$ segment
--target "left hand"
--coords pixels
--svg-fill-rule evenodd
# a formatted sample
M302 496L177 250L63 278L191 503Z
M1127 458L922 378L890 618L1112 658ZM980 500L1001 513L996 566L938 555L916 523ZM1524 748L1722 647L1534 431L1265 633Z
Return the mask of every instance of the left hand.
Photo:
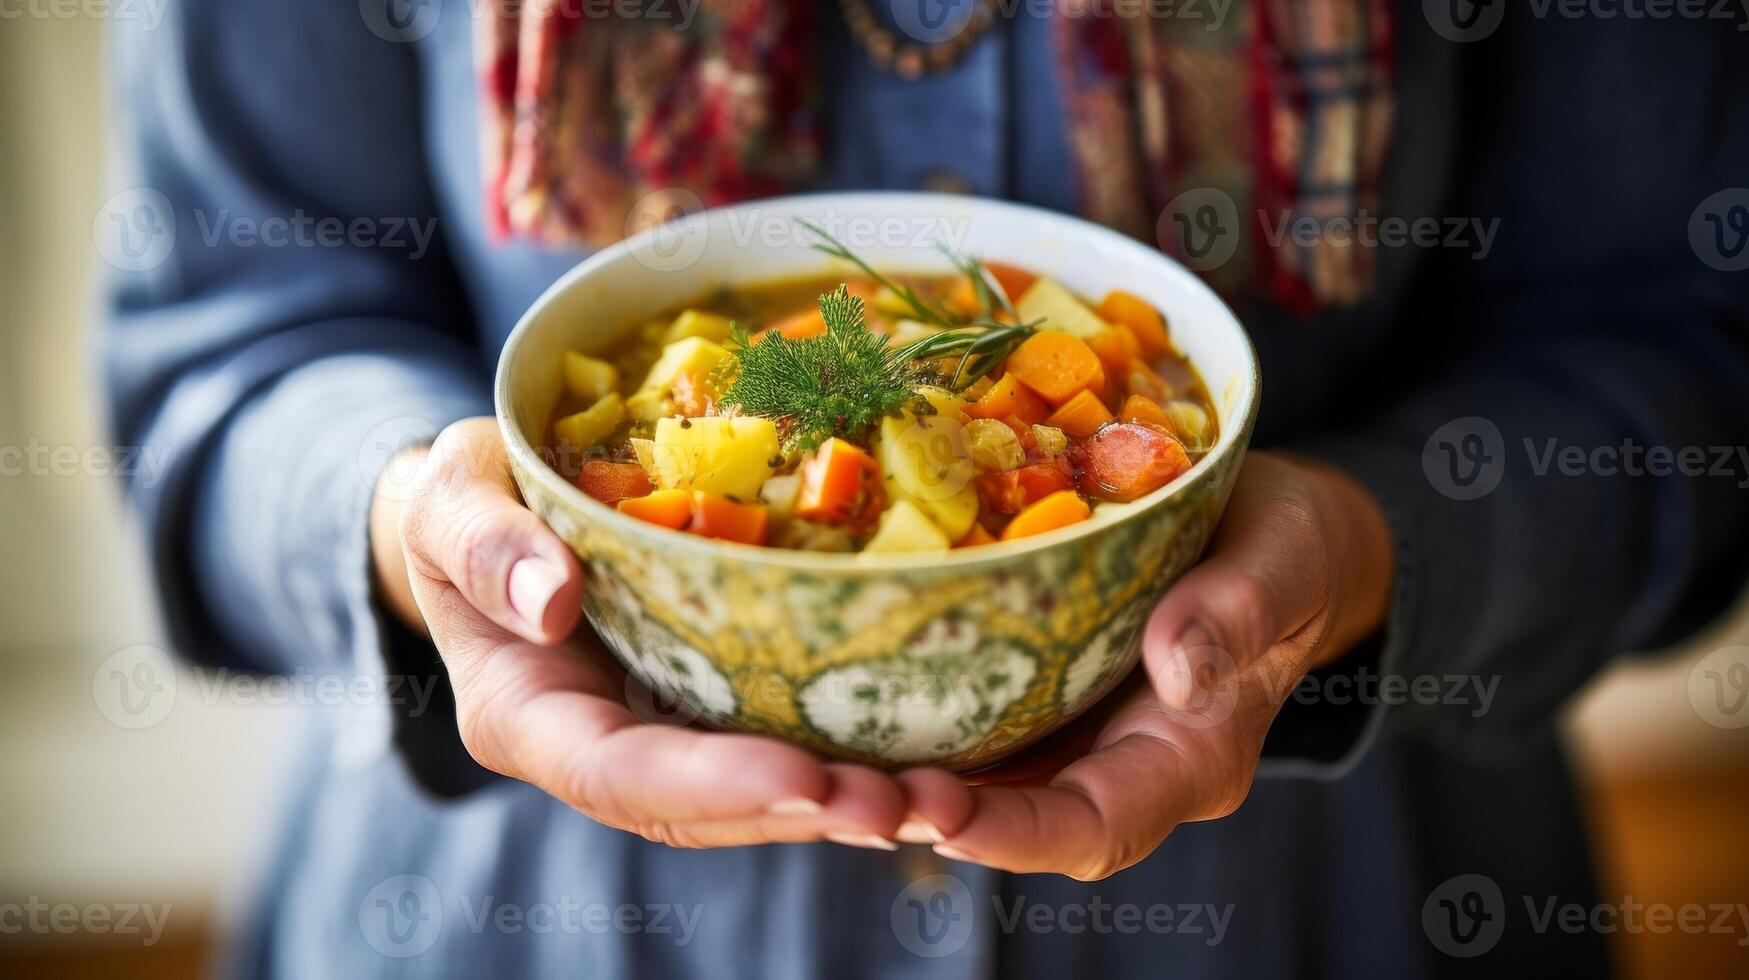
M1098 880L1143 860L1182 822L1222 818L1246 799L1267 730L1285 697L1308 670L1335 657L1376 630L1383 620L1392 575L1390 533L1375 500L1352 479L1329 466L1260 451L1248 457L1207 557L1175 584L1150 617L1144 633L1143 654L1148 684L1136 676L1097 710L1030 754L976 779L974 810L961 826L930 829L908 821L900 837L934 844L941 855L1016 872L1056 872L1084 880Z

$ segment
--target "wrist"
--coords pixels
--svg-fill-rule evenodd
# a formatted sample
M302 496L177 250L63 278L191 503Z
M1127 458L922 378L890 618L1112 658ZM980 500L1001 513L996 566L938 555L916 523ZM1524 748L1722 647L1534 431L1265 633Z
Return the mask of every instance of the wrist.
M377 599L386 610L421 636L429 635L423 616L414 598L401 533L402 518L410 489L414 484L412 476L424 462L429 452L428 447L421 445L407 448L396 455L380 473L375 484L368 519L373 586Z

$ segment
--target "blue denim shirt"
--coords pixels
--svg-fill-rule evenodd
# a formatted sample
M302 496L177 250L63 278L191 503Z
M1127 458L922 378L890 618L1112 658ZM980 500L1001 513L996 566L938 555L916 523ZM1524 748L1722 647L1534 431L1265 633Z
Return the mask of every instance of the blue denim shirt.
M1457 46L1428 31L1419 2L1400 5L1400 123L1381 208L1388 214L1499 221L1490 249L1382 249L1378 293L1361 307L1308 319L1249 310L1267 384L1258 444L1287 446L1343 464L1381 499L1398 539L1398 581L1384 641L1331 672L1352 683L1385 674L1495 680L1489 704L1297 697L1282 710L1249 802L1228 820L1182 827L1140 865L1096 884L942 863L922 848L890 854L823 845L679 852L594 824L530 787L484 774L460 749L435 653L378 616L370 591L365 519L377 474L392 448L490 406L486 387L496 352L520 312L580 253L488 241L482 215L468 2L415 7L416 39L398 44L372 31L371 1L187 0L156 29L120 20L115 50L126 226L175 231L170 246L98 246L118 271L103 352L118 441L167 451L168 473L128 488L147 532L167 625L181 652L209 664L349 678L407 674L433 683L314 712L285 821L260 833L270 854L230 967L292 977L546 974L603 977L1406 975L1545 963L1588 974L1602 968L1597 937L1535 931L1515 916L1525 894L1588 902L1592 876L1552 723L1560 702L1614 653L1660 645L1704 623L1741 585L1749 524L1742 490L1727 480L1539 475L1518 445L1741 445L1749 431L1748 292L1688 244L1700 186L1722 190L1749 164L1749 64L1727 24L1515 21L1490 41ZM1000 22L953 71L909 84L871 68L824 3L829 127L825 187L910 187L949 179L972 191L1068 210L1074 201L1048 24L1028 16ZM1446 422L1485 416L1512 454L1498 490L1473 501L1443 493L1424 451ZM1449 958L1452 931L1424 913L1450 878L1482 874L1504 894L1509 926L1487 957ZM370 232L319 235L323 218Z

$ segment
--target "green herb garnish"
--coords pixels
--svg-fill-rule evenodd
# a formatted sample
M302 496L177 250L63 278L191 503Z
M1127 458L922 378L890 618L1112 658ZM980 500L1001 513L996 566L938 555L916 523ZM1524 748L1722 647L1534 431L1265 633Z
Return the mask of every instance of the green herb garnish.
M787 446L810 451L835 434L856 434L912 401L923 378L907 348L889 349L887 338L870 331L864 321L864 303L841 286L819 297L819 307L827 328L823 335L795 340L771 332L754 344L745 326L737 322L731 333L731 350L736 360L734 377L721 397L724 403L736 405L746 414L772 418L782 425Z

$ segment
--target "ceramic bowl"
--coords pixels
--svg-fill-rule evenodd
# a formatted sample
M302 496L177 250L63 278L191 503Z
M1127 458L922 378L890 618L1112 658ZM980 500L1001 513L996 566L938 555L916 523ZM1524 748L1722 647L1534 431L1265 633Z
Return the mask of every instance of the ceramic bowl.
M1259 375L1252 345L1231 311L1196 277L1152 247L1072 217L1002 202L932 194L857 193L790 197L695 213L600 251L559 280L529 309L503 349L496 377L496 412L524 500L580 555L587 573L584 613L635 678L712 727L777 735L833 756L888 766L935 764L963 771L991 765L1063 725L1107 693L1137 663L1145 617L1172 581L1198 559L1221 515L1251 434L1259 396ZM1200 370L1216 402L1220 440L1188 473L1140 501L1099 505L1092 520L1030 539L926 556L827 554L754 547L705 539L634 520L584 495L544 461L539 440L560 388L560 351L602 349L646 318L724 285L827 272L835 262L813 250L794 218L812 219L883 270L945 270L937 241L966 254L1046 272L1088 297L1122 286L1165 312L1175 342Z

